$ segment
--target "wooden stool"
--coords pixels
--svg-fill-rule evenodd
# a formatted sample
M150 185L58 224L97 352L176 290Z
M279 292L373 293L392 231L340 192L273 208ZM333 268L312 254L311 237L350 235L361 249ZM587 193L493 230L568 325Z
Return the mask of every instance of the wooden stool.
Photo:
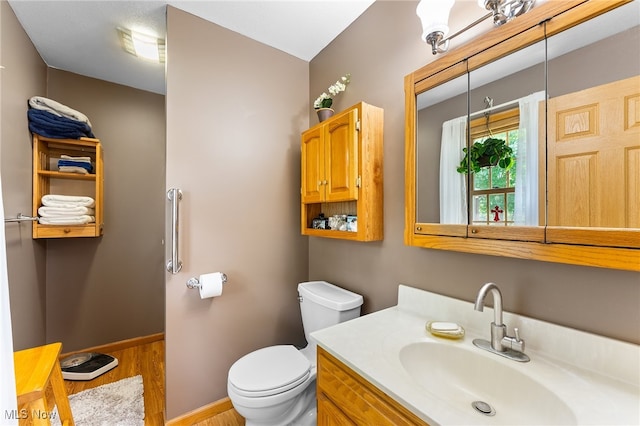
M50 425L51 410L54 406L47 403L48 390L52 392L54 401L57 406L59 418L63 426L75 426L59 362L59 357L62 347L60 342L14 352L14 363L15 369L18 409L19 424Z

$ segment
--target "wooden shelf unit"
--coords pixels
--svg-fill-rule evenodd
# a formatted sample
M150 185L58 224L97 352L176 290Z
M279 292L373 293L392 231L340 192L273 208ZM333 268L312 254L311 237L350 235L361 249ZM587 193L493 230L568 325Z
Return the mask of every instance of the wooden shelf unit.
M33 217L38 217L38 210L42 205L41 200L44 195L54 193L62 195L80 195L93 197L95 201L95 223L79 225L42 225L37 221L33 221L33 239L46 238L97 237L103 235L103 158L102 147L99 139L90 138L72 139L58 139L45 137L37 134L33 134L33 208L32 213ZM85 156L91 158L94 168L94 173L90 174L68 173L55 170L57 166L56 161L63 154L75 157Z
M360 241L379 241L383 239L383 109L361 102L304 131L301 136L301 234L306 235ZM338 214L357 215L357 232L312 228L312 222L321 212L327 217Z

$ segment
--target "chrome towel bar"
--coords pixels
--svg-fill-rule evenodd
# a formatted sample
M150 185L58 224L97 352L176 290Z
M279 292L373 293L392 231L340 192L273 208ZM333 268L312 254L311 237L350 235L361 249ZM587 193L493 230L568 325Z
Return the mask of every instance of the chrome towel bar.
M16 217L14 218L5 218L4 221L5 223L18 222L30 222L37 221L39 217L34 217L23 215L22 213L18 213Z

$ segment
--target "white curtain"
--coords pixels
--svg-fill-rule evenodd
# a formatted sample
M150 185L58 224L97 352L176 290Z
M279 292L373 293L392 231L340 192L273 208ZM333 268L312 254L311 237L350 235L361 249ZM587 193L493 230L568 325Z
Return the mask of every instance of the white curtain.
M519 99L519 135L517 149L514 218L515 225L525 226L539 226L538 197L538 179L539 157L538 153L539 135L539 103L545 99L544 90Z
M440 224L467 224L467 207L466 184L466 175L457 172L457 169L464 155L463 149L466 145L466 117L460 117L443 123L441 146L440 169Z
M5 425L17 425L17 406L15 382L13 354L13 347L11 323L6 251L6 245L4 223L4 210L2 198L2 185L0 179L0 218L2 225L0 228L0 424Z

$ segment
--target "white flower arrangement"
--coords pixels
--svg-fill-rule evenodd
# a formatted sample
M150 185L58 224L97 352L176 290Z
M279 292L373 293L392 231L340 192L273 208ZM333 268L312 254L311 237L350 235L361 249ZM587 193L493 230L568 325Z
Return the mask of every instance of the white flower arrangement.
M329 93L324 92L315 100L313 105L315 109L326 108L330 108L332 104L334 97L338 94L346 90L346 86L350 83L350 75L351 74L347 73L327 89Z

